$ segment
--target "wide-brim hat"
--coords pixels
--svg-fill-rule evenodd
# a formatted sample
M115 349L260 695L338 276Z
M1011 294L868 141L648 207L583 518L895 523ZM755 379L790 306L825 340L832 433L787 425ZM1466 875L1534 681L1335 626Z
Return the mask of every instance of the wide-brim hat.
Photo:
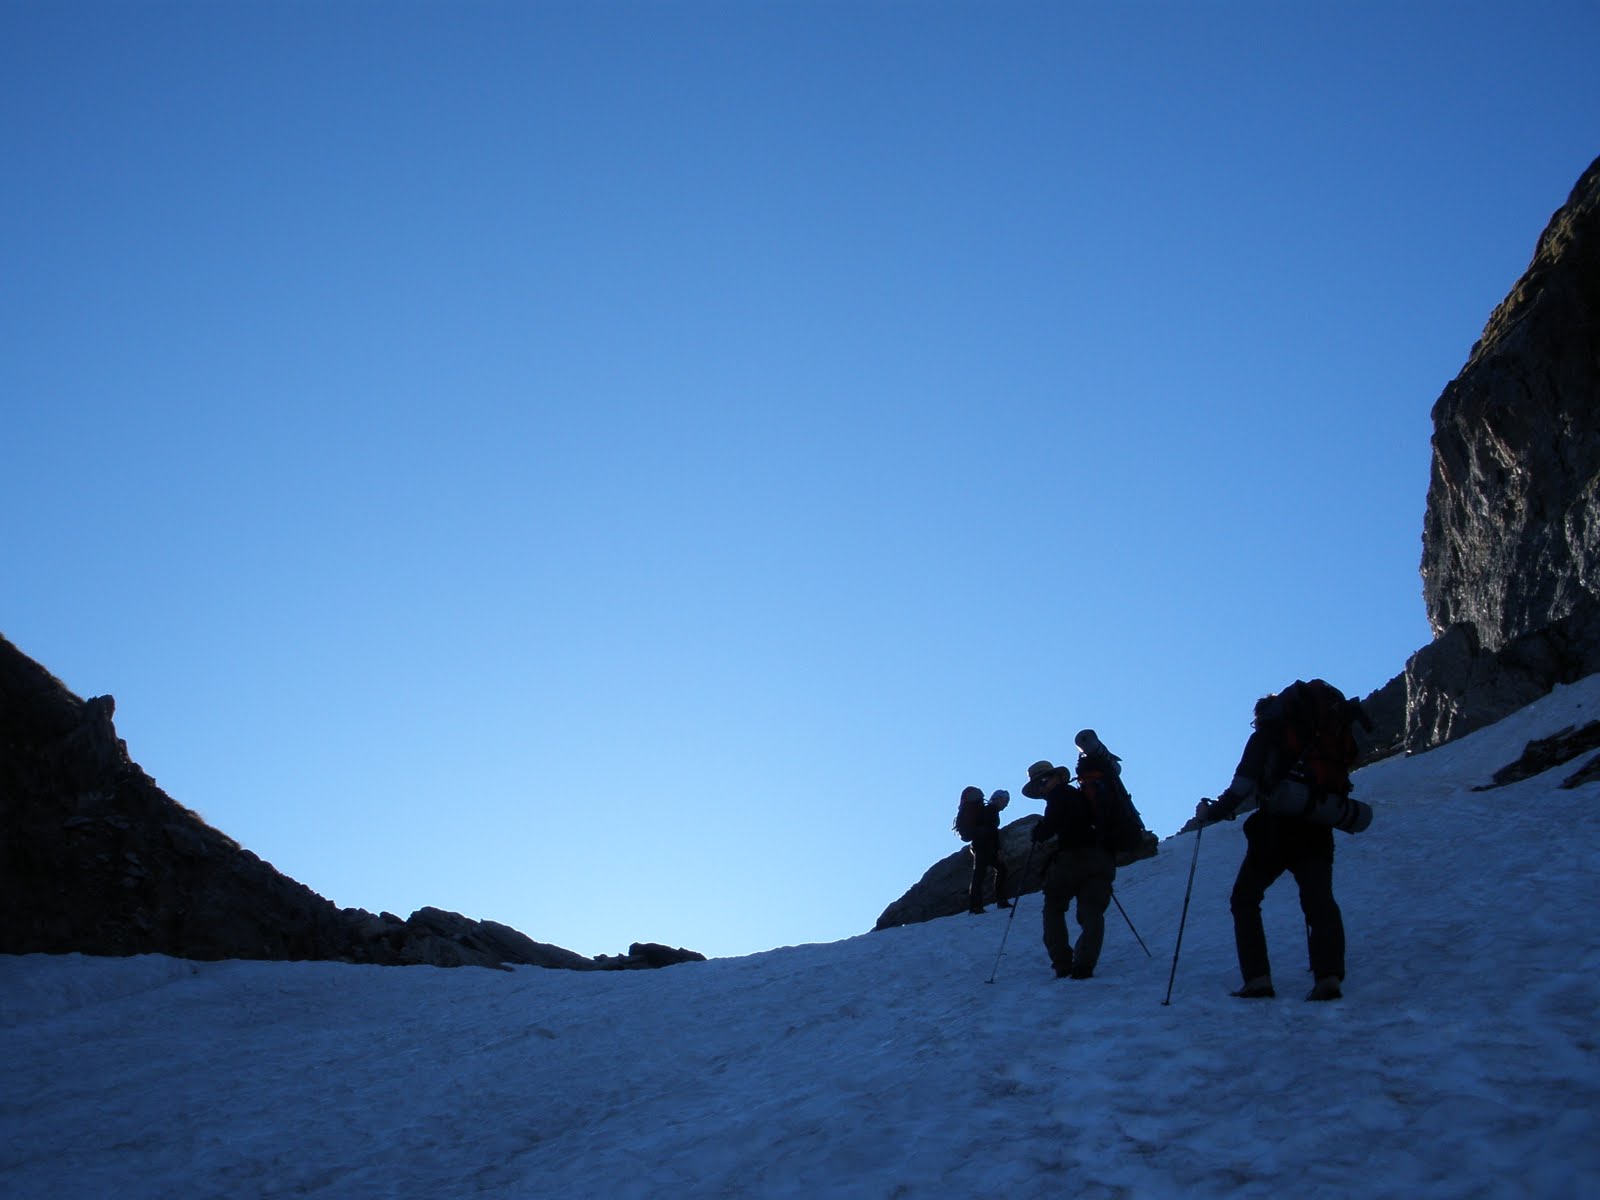
M1045 790L1058 774L1068 772L1068 768L1056 766L1047 760L1041 760L1031 765L1028 769L1029 780L1021 789L1023 795L1035 799L1044 799Z

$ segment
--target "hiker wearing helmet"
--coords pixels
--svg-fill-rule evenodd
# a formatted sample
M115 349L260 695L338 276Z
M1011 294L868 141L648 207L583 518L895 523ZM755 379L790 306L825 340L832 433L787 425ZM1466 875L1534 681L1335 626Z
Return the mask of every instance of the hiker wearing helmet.
M984 900L990 871L994 871L994 891L997 908L1011 908L1011 903L1007 899L1007 870L1000 848L1001 813L1009 803L1009 793L1004 790L995 790L986 802L980 788L968 787L962 791L954 827L959 836L968 842L973 861L969 890L968 912L973 913L985 912Z
M1314 981L1306 1000L1324 1001L1340 999L1345 971L1345 936L1341 911L1333 895L1334 827L1353 833L1365 829L1372 818L1370 807L1350 799L1349 766L1356 756L1350 729L1351 719L1366 720L1358 705L1321 680L1296 683L1255 703L1253 728L1231 782L1216 800L1201 800L1195 815L1202 824L1233 818L1238 812L1257 809L1243 825L1248 846L1229 899L1243 984L1233 995L1243 998L1272 998L1275 994L1260 906L1267 890L1286 870L1295 878L1306 923L1310 968Z
M1116 867L1114 859L1092 817L1087 798L1070 783L1070 769L1042 760L1028 767L1028 782L1021 790L1026 797L1045 800L1045 812L1030 834L1035 844L1054 839L1057 845L1045 863L1043 875L1043 942L1057 978L1088 979L1093 975L1104 939L1104 914L1110 902ZM1080 936L1074 947L1067 929L1067 909L1075 899Z

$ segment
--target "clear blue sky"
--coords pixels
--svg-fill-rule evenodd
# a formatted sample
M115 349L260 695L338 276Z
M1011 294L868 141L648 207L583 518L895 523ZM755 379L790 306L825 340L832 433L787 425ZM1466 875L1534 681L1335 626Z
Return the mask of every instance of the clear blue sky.
M173 797L336 904L401 913L436 904L592 955L651 939L722 955L858 933L956 842L947 827L962 786L1019 788L1030 760L1070 756L1073 732L1092 724L1118 754L1150 827L1167 835L1230 775L1256 695L1303 675L1369 692L1428 639L1418 571L1432 406L1600 143L1600 6L1414 5L7 3L0 8L0 277L3 545L0 630L82 695L112 693L131 753Z

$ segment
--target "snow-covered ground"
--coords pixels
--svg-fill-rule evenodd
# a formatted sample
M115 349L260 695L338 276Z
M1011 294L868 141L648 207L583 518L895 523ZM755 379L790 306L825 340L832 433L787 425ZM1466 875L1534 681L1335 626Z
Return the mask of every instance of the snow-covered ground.
M1165 1197L1591 1197L1600 1195L1600 785L1559 789L1577 762L1503 790L1472 792L1534 737L1600 717L1600 675L1558 692L1492 728L1425 756L1376 764L1356 778L1378 815L1368 833L1339 837L1335 881L1350 939L1345 1000L1307 1005L1303 927L1291 878L1278 882L1265 907L1280 998L1246 1003L1227 996L1237 977L1226 898L1244 846L1237 822L1205 831L1170 1005L1163 1005L1195 835L1164 842L1160 856L1122 872L1117 895L1155 955L1147 958L1113 907L1100 971L1092 981L1054 980L1039 942L1039 897L1024 898L994 970L1007 919L998 912L653 972L585 973L31 956L0 959L0 1196L20 1198L383 1197Z

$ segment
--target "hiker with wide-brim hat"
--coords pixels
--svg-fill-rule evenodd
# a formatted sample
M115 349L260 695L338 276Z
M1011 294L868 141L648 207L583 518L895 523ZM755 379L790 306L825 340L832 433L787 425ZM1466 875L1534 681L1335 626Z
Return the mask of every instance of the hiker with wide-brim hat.
M1022 795L1034 799L1045 799L1048 788L1059 779L1070 782L1070 770L1063 766L1055 766L1047 760L1042 760L1033 764L1028 768L1029 780L1021 789Z
M1054 839L1056 847L1045 864L1043 876L1043 942L1057 978L1088 979L1094 974L1104 937L1104 914L1110 903L1116 867L1112 853L1104 846L1085 797L1071 782L1071 770L1042 759L1028 767L1028 782L1020 789L1026 797L1045 800L1045 812L1030 834L1036 844ZM1080 935L1075 946L1070 940L1066 919L1068 908L1075 899Z

